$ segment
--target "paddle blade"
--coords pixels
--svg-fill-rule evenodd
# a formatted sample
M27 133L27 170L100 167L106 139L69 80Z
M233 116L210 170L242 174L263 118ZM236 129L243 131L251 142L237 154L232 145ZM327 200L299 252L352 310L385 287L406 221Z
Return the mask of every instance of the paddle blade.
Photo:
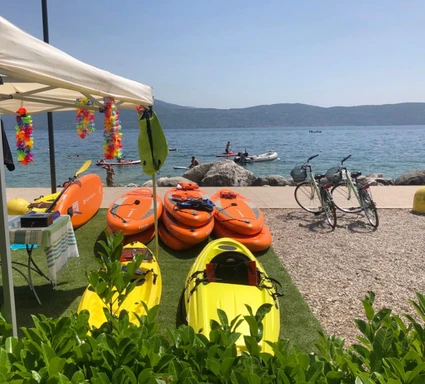
M168 144L162 128L157 116L154 111L146 111L139 120L139 129L138 145L139 153L144 173L151 176L158 172L163 165L168 154Z
M74 177L76 177L80 174L87 170L90 166L91 164L91 160L87 160L75 174Z

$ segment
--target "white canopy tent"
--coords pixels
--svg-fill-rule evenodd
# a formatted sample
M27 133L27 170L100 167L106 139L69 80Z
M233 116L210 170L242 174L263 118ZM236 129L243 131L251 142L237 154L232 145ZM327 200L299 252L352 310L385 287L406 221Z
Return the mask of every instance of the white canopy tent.
M117 106L122 109L136 109L137 105L151 106L153 102L152 87L110 73L82 62L28 34L15 26L0 16L0 114L15 114L19 108L24 107L31 114L42 112L76 110L76 98L85 96L91 99L94 105L103 110L103 97L113 97ZM9 237L7 218L7 207L5 186L4 167L0 166L0 251L2 271L4 304L3 308L5 317L12 324L15 336L17 332ZM0 134L0 159L3 164L3 153Z

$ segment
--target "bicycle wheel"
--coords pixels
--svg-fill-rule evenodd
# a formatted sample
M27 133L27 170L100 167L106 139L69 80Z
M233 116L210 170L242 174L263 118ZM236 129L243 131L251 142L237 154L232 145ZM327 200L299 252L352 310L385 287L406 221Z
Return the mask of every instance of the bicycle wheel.
M312 213L319 213L323 211L321 207L321 202L319 197L316 192L315 188L311 184L310 182L306 182L299 184L296 188L294 192L295 199L300 207L305 210Z
M333 199L334 205L335 203L336 208L346 213L357 213L362 211L362 207L359 204L359 202L354 192L348 188L347 183L342 183L337 185L332 188L331 192Z
M379 220L377 211L376 206L369 191L367 190L360 190L360 197L362 201L363 209L366 217L368 221L372 227L377 228L379 224Z
M323 192L323 208L328 224L333 228L335 228L337 221L336 211L335 206L332 200L332 196L331 196L329 191L325 190Z

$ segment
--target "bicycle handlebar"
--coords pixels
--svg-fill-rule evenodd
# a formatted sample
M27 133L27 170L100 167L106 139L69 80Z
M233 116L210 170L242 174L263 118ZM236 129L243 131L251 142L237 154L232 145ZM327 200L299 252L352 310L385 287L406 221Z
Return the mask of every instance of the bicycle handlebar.
M351 154L349 155L342 160L341 159L341 164L342 166L344 162L349 159L352 155Z
M315 154L317 155L312 156L309 158L308 159L306 163L308 164L310 161L311 160L319 156L319 154Z

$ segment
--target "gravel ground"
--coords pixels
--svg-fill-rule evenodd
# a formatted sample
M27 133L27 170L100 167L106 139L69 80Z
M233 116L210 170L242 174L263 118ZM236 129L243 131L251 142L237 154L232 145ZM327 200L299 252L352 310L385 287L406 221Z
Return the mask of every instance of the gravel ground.
M375 308L390 307L396 313L415 313L408 299L415 299L415 292L425 293L425 215L417 215L406 209L384 209L379 211L380 226L376 231L368 224L363 214L348 214L338 213L337 226L333 232L325 220L323 215L315 216L300 209L262 209L273 236L273 248L312 310L328 334L332 334L345 338L347 343L352 343L359 334L352 319L365 317L361 301L369 290L376 293Z

